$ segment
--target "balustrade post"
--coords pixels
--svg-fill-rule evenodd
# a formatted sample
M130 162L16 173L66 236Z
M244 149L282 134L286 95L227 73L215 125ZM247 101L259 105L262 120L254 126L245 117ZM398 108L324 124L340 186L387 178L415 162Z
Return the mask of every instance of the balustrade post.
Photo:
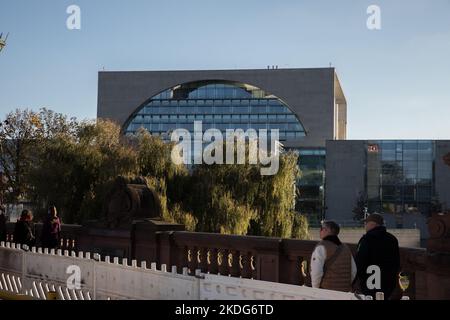
M154 220L147 220L145 221L140 221L133 224L131 235L132 258L141 261L146 261L149 263L156 262L160 265L163 259L166 264L170 265L172 261L171 254L171 236L164 235L164 232L177 231L184 231L184 225L170 223Z
M174 262L172 258L172 232L160 232L162 233L158 233L156 238L158 243L157 244L158 252L157 254L159 258L159 263L162 264L170 265L171 266Z
M212 248L208 250L207 255L207 259L209 259L208 266L208 271L212 274L216 274L219 272L217 259L218 257L218 249L214 248ZM209 255L208 257L208 253L209 251Z
M246 278L248 279L253 278L252 261L252 253L250 252L241 251L238 264L239 264L241 270L240 271L240 275L242 278Z
M427 293L427 299L440 300L446 300L450 299L450 272L449 274L450 266L450 212L447 213L435 214L428 220L428 226L430 237L427 244L426 269L425 277Z
M186 247L187 255L188 259L187 263L189 270L189 274L192 275L193 275L198 266L197 257L197 248L193 246L188 246L190 247Z
M295 285L304 285L305 281L304 277L302 273L302 267L303 257L299 257L295 255L286 255L281 257L280 258L280 268L279 273L280 277L279 279L280 283L283 283ZM309 271L305 269L306 273Z
M208 268L207 257L207 255L208 249L202 248L198 248L196 253L196 257L195 258L197 259L198 265L197 269L199 269L202 271L200 272L206 273Z
M275 282L279 282L279 276L280 250L281 240L277 239L267 239L267 242L263 248L258 249L256 253L257 263L256 262L257 279L259 280Z
M218 273L220 273L220 275L228 275L228 264L227 260L228 250L224 249L218 249L217 255Z
M230 273L230 275L233 277L238 277L241 275L240 260L240 252L236 250L230 250L228 255L228 263L230 263L229 267ZM231 260L230 258L231 256Z

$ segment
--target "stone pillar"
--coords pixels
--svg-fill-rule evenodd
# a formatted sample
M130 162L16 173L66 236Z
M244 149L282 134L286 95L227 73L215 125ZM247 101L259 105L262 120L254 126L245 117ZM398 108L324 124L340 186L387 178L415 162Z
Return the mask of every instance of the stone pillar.
M427 298L435 300L450 300L450 213L445 214L435 214L429 219L428 224L430 235L427 248L426 273Z
M281 243L281 239L272 238L268 238L263 241L255 248L256 250L257 264L256 262L257 279L259 280L275 282L279 282L279 274Z
M174 264L171 258L171 238L168 233L160 234L161 232L170 231L184 231L185 229L184 225L166 222L159 220L147 219L149 220L138 221L133 224L131 233L132 259L135 259L139 261L146 261L148 265L154 262L161 264Z

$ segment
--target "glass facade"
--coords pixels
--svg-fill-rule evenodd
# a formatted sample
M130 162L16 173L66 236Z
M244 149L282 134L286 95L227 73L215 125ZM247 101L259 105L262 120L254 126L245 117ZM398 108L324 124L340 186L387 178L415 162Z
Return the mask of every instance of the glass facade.
M161 93L152 98L132 117L125 127L125 134L134 134L139 128L143 127L153 134L161 136L166 140L170 139L169 133L179 127L193 132L194 126L194 121L202 121L204 131L213 128L220 129L224 134L226 129L268 129L279 129L280 141L300 139L305 136L305 131L299 120L281 100L253 86L244 84L224 81L201 81L177 86Z
M325 149L296 149L294 150L299 156L298 164L301 171L301 177L297 183L296 211L307 216L311 226L317 226L324 217L325 212L324 208L325 204L325 173L326 153Z
M408 141L369 141L367 153L367 185L368 209L370 213L374 212L395 214L416 213L429 214L434 193L434 173L433 173L435 153L434 143L431 141Z

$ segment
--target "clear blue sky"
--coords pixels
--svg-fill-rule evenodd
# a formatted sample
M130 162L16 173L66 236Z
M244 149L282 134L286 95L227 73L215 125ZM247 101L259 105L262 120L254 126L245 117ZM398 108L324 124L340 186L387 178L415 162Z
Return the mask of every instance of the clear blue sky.
M393 138L450 139L450 0L366 0L312 1L289 0L284 1L240 0L215 1L211 0L158 1L130 0L0 0L0 32L10 32L8 47L0 54L0 118L16 107L37 109L43 106L80 118L95 118L97 99L97 72L104 67L108 70L230 69L237 68L265 68L268 64L283 67L328 67L330 62L336 67L348 101L348 135L350 139ZM366 28L367 8L371 3L381 7L382 27L381 31L371 31ZM66 29L67 6L75 4L81 8L81 31Z

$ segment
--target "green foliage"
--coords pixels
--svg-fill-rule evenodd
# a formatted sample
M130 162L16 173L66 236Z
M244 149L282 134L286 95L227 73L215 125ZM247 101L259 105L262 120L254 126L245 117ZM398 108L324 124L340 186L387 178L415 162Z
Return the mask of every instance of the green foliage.
M306 221L304 217L298 218L299 214L294 212L295 194L295 182L299 175L299 170L297 164L298 157L294 153L288 152L280 156L280 167L278 173L273 176L261 176L260 172L261 166L248 164L236 165L205 165L197 166L193 171L189 189L196 191L189 194L187 201L185 201L199 221L197 231L225 233L229 234L271 236L289 238L294 236L300 238L306 238L308 234Z
M192 215L194 214L184 211L180 203L173 202L168 199L167 194L167 187L165 178L146 177L146 181L148 186L154 189L159 195L162 208L162 217L164 221L182 224L185 225L186 230L191 231L195 231L197 224L197 219Z
M182 207L179 203L175 203L175 204L171 206L168 210L164 211L167 213L162 217L166 221L182 224L184 225L187 231L192 231L192 232L196 230L197 223L197 219L194 217L192 213L184 211Z
M18 109L7 114L5 120L0 122L0 165L3 169L7 182L6 188L13 191L7 194L7 201L13 203L24 199L24 197L29 191L30 182L28 181L28 177L35 161L38 152L43 140L52 138L59 135L72 132L77 128L74 119L68 120L66 116L48 110L44 108L37 112L26 109L22 111Z
M148 176L160 178L171 179L178 175L182 175L187 174L186 167L181 165L175 165L171 159L172 144L164 143L163 140L158 137L153 136L146 130L141 128L135 137L137 141L138 149L139 176Z
M255 215L256 210L252 208L257 190L256 184L252 182L252 177L260 179L256 166L242 165L200 165L195 168L192 175L185 201L192 210L199 221L197 231L210 232L219 232L239 234L247 234L248 228L250 221Z
M34 187L30 194L35 203L43 207L53 204L59 208L65 222L70 223L81 222L85 219L97 218L101 212L102 202L102 195L106 194L106 189L113 180L119 175L127 176L133 174L137 168L136 154L133 149L122 141L119 128L113 123L106 121L81 123L72 134L64 133L48 139L43 140L40 146L38 160L30 174L30 182Z
M298 160L298 156L293 153L287 153L280 156L280 168L278 173L274 176L262 177L262 187L259 194L260 198L257 203L261 205L259 210L260 218L258 225L260 231L260 235L267 236L273 236L287 238L292 237L292 231L294 224L294 218L296 214L294 211L295 201L295 183L299 174L299 170L297 164Z
M211 213L217 215L217 223L214 227L219 230L219 233L223 234L246 235L250 225L250 221L256 217L256 211L247 204L240 204L238 201L234 200L230 192L222 194L218 192L217 187L211 192L213 193L211 207Z
M292 232L292 238L304 240L311 240L311 239L309 231L309 225L307 217L303 215L296 213L294 217Z
M308 224L306 218L294 211L295 195L295 182L301 176L297 165L298 156L290 152L281 154L278 174L271 176L261 176L261 165L242 164L226 165L199 165L188 171L186 167L172 163L171 154L173 145L165 143L159 138L152 136L145 130L140 130L134 137L124 137L118 125L108 121L80 122L44 109L37 113L28 110L11 113L3 124L0 133L2 152L1 163L13 163L6 169L17 191L15 196L25 195L36 204L37 212L44 214L49 205L56 205L65 223L82 223L87 220L101 219L103 201L117 176L133 177L144 176L148 185L156 190L160 197L164 220L184 224L187 230L242 235L253 235L308 239ZM245 152L248 160L248 147Z

